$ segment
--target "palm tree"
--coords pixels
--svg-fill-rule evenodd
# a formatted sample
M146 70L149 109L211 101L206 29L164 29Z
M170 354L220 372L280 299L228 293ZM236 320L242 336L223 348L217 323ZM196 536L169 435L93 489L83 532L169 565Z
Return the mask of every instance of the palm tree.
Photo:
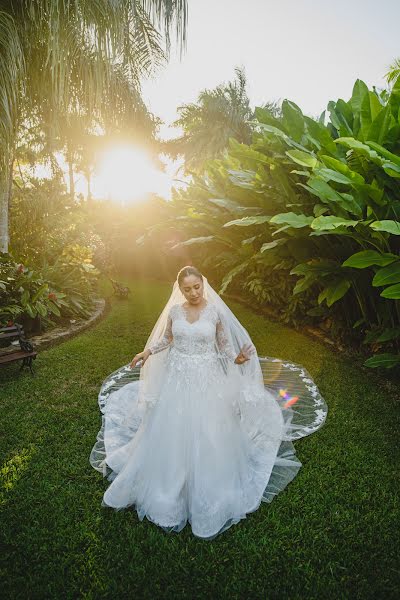
M400 75L400 58L398 58L390 65L389 70L385 75L385 77L389 84L393 84L399 79Z
M187 0L95 0L18 0L0 0L0 251L8 251L8 214L16 140L25 106L31 110L47 108L47 124L51 135L57 136L58 117L73 114L101 115L106 122L114 122L124 110L132 112L132 96L141 104L140 81L142 77L151 73L167 59L170 51L170 31L174 22L181 53L186 43L187 15ZM166 45L165 51L160 45L164 34Z
M163 143L164 151L175 159L181 154L185 159L185 172L201 172L206 160L219 157L228 145L229 138L233 137L238 141L244 143L251 143L251 129L246 121L252 118L253 114L249 106L249 101L246 91L246 77L243 68L236 67L235 71L237 79L231 82L217 86L214 90L204 90L199 94L197 102L184 105L178 107L179 117L172 125L182 128L184 132L182 136Z

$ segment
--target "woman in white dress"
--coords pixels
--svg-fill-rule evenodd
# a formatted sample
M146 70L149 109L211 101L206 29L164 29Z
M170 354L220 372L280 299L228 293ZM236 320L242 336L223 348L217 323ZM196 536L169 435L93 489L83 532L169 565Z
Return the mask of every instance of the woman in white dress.
M327 407L316 386L304 367L267 356L260 359L248 333L204 277L194 266L181 269L174 284L172 293L142 351L133 360L110 375L103 383L99 396L102 424L89 458L91 465L111 481L103 496L102 505L117 510L134 507L141 521L145 517L169 532L179 532L189 521L194 535L210 540L258 508L262 501L269 502L295 477L302 464L296 457L292 440L308 435L321 427L327 415Z

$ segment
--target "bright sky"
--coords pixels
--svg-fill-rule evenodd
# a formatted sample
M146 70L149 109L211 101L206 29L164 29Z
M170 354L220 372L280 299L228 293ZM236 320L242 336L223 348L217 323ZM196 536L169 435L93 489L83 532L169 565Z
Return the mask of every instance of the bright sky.
M269 101L280 101L286 98L298 104L305 114L316 117L325 109L329 100L349 99L355 80L360 77L369 86L386 87L384 75L396 58L400 58L400 0L261 0L188 0L189 6L187 41L187 50L180 61L176 46L172 46L169 64L157 74L154 80L143 83L143 98L150 110L166 123L160 129L160 136L165 139L180 135L180 131L168 126L178 117L177 106L196 101L200 91L234 79L236 66L243 66L247 77L247 90L252 108ZM165 173L156 173L145 157L136 155L138 150L114 148L99 166L91 184L95 197L111 197L127 203L149 190L167 198L171 197L171 184L178 188L184 178L179 170L184 160L171 161L164 158L166 165ZM76 174L76 191L86 193L86 183L82 175Z
M400 0L278 0L189 0L187 51L180 60L175 48L171 49L170 63L154 80L143 83L143 96L150 110L167 123L159 132L164 139L175 136L178 132L167 127L177 116L176 108L179 104L195 102L200 90L213 88L234 78L235 66L244 66L248 84L247 88L252 108L267 101L289 99L297 103L306 115L317 116L325 109L329 100L349 99L355 79L362 78L368 86L384 87L385 81L383 77L394 60L400 57Z

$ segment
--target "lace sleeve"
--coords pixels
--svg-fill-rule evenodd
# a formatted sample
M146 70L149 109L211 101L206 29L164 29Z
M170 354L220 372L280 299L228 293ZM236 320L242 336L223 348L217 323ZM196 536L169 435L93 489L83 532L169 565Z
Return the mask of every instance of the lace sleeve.
M216 338L218 347L221 353L230 360L234 362L237 356L237 354L234 350L228 338L226 330L222 320L220 314L218 314L218 320L216 326Z
M172 328L172 324L171 309L168 315L166 328L163 337L157 341L147 348L151 351L151 355L157 353L169 347L173 339Z

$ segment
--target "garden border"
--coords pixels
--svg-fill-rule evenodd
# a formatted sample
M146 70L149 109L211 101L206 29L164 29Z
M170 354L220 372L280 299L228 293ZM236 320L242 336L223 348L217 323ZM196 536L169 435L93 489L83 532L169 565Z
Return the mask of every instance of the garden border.
M71 338L94 325L96 323L107 314L110 307L110 303L108 299L103 298L99 298L93 301L96 307L92 315L87 319L76 319L76 323L73 323L66 327L55 327L45 333L29 337L29 341L34 345L35 350L41 350L49 348Z

